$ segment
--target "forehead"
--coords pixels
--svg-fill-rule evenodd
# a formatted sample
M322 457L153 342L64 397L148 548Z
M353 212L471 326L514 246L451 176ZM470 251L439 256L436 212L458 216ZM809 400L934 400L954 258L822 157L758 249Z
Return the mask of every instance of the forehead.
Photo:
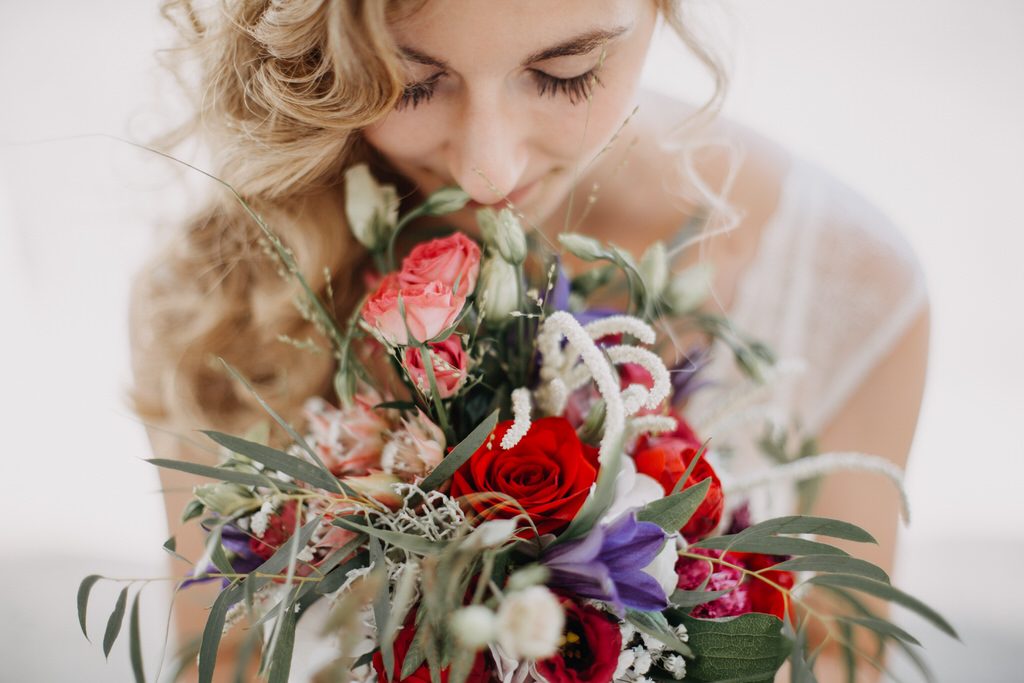
M428 0L417 12L393 23L390 28L399 45L444 61L460 71L516 65L548 48L587 33L598 31L613 31L634 26L644 10L649 11L650 0Z

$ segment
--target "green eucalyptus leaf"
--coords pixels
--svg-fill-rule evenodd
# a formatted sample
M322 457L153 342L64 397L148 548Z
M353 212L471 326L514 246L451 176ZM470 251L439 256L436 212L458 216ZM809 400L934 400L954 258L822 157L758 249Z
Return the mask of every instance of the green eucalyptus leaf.
M181 521L183 524L193 519L202 515L205 511L205 506L200 500L192 499L186 505L182 512Z
M678 493L651 502L636 514L639 521L653 522L670 534L674 533L684 527L703 501L710 488L711 480L709 476L700 482Z
M381 580L379 589L372 602L372 608L377 632L379 636L377 640L381 653L387 681L393 680L395 660L394 651L394 630L389 632L388 627L390 615L390 593L388 580ZM376 573L386 576L386 566L384 550L379 540L375 537L371 536L368 543L370 559Z
M209 612L203 633L198 658L199 683L212 683L214 669L228 609L239 599L241 591L237 584L233 584L219 593Z
M827 586L834 586L856 590L900 605L914 612L931 623L937 628L959 641L959 637L954 628L939 614L933 609L916 598L886 583L854 575L820 575L808 579L805 583Z
M707 452L708 440L703 443L689 463L684 473L676 482L671 492L671 496L680 492L692 474L698 463Z
M780 536L757 536L744 538L737 534L709 538L696 543L692 547L740 552L747 552L781 556L790 555L848 555L846 552L834 546L810 540Z
M136 683L145 683L145 678L141 646L139 606L141 591L138 591L134 597L130 613L129 628L130 658L134 679Z
M90 593L96 582L102 578L100 575L89 575L81 581L77 594L77 607L79 623L84 636L88 639L86 620L88 602Z
M289 676L294 647L297 616L295 609L290 608L285 610L281 620L272 655L270 657L268 683L287 683Z
M498 412L496 409L462 440L430 473L419 486L423 491L428 492L438 487L449 479L461 465L465 463L484 443L493 431L498 421Z
M915 666L927 683L938 683L934 673L920 653L916 651L916 647L900 639L894 641L899 648L903 651L914 666Z
M428 629L424 628L418 628L415 633L404 658L400 675L400 680L404 680L408 678L422 665L426 658L426 650L424 644L425 639L428 633Z
M877 543L873 536L866 531L853 524L839 520L810 516L795 515L797 516L785 516L765 521L747 528L738 534L745 538L757 536L780 534L809 534L819 536L825 536L858 542Z
M341 489L335 476L306 461L282 451L254 442L216 431L202 431L217 443L235 453L241 454L274 470L287 474L296 479L334 493L339 493Z
M841 621L846 621L869 629L882 636L889 637L905 641L914 645L921 646L921 643L913 636L892 622L879 618L863 616L837 616L836 618Z
M808 555L787 560L771 567L772 570L798 571L808 571L828 573L857 575L888 583L890 579L884 570L871 563L861 559L847 556L835 555Z
M194 463L169 459L153 458L146 461L159 467L185 472L222 481L227 481L245 485L279 489L283 491L301 491L302 488L291 483L264 475L244 472Z
M732 618L708 620L682 616L682 622L688 630L688 644L699 655L687 664L687 680L712 682L737 679L754 681L761 680L771 681L778 670L789 655L792 643L782 632L782 621L774 616L760 613L751 613Z
M115 604L114 609L109 617L105 631L103 643L104 657L108 657L110 651L120 632L126 607L128 590L127 585L120 593Z
M688 657L692 657L694 653L686 644L682 642L661 612L646 612L635 610L626 610L626 620L640 631L660 641L667 647L681 655Z
M318 593L327 594L333 592L343 585L349 572L355 569L364 567L368 564L369 556L365 551L356 555L351 559L334 569L318 583L316 589Z

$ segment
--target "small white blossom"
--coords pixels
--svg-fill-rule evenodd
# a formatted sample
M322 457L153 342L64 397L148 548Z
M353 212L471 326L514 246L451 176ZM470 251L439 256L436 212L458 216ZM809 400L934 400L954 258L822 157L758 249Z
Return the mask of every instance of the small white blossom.
M684 658L677 654L672 654L663 658L660 665L677 680L683 679L686 674L686 662Z
M563 633L565 617L561 604L550 590L542 586L533 586L506 596L499 607L497 623L498 641L504 651L516 659L544 659L554 655L558 650Z
M639 646L633 648L634 656L634 661L632 667L633 671L637 674L642 675L646 674L650 669L653 663L651 653L644 648Z
M627 649L620 652L616 669L613 675L613 680L621 680L619 679L629 680L624 678L632 666L635 658L634 650L630 649Z
M490 609L482 605L472 605L458 609L452 616L451 621L452 632L461 644L474 650L478 650L487 646L495 637L497 630L497 617Z
M675 634L679 640L685 643L688 642L689 638L688 632L685 626L686 625L680 624L674 627Z
M258 512L251 516L251 532L258 538L263 538L269 523L269 515L274 513L276 506L273 499L268 499L262 505Z
M653 654L661 653L665 649L665 645L658 639L645 633L641 633L641 637L644 647Z

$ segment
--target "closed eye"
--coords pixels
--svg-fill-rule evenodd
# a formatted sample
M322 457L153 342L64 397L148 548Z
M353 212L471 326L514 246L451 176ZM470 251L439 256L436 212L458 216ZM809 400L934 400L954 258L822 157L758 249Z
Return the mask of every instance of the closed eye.
M576 104L591 97L595 85L603 85L597 73L599 67L595 67L582 74L569 78L556 77L536 69L531 69L530 73L535 80L540 97L562 95L568 98L570 104ZM414 108L420 104L428 102L434 95L437 83L446 73L440 72L425 80L407 85L396 105L397 111L410 107Z

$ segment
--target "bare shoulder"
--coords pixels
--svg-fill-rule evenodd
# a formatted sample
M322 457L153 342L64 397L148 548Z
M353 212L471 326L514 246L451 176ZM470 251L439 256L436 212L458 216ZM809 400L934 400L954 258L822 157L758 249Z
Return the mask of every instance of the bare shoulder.
M596 236L612 240L637 254L657 239L669 242L701 207L702 198L693 192L695 182L702 183L707 191L727 202L738 220L733 230L709 241L704 254L716 262L716 286L722 300L729 301L736 281L756 253L762 227L775 212L791 161L790 155L776 143L751 129L721 116L696 131L679 134L677 128L698 110L694 105L646 90L641 94L638 111L623 132L595 181L602 185L593 228ZM680 143L687 145L688 154L681 149Z

